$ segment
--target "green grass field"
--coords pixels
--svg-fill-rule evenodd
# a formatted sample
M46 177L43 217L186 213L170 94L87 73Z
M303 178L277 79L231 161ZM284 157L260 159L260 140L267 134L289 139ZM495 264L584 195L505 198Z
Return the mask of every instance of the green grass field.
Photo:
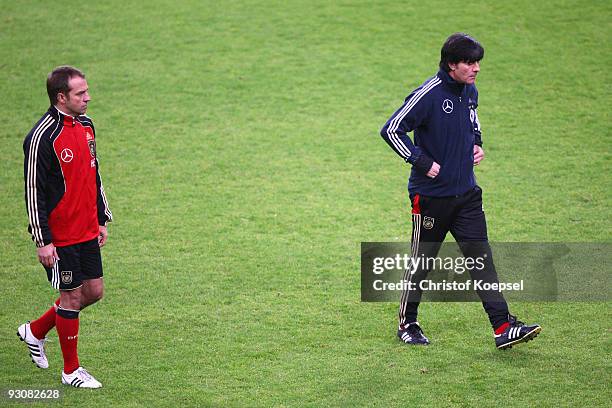
M486 158L476 172L484 193L491 241L611 242L610 109L612 88L606 74L612 64L610 48L612 7L607 1L426 2L302 1L151 1L146 3L113 1L85 3L1 0L0 19L0 155L0 388L63 388L62 405L96 407L127 406L373 406L378 407L609 406L612 371L610 303L514 303L510 307L521 318L544 326L536 341L505 352L496 351L483 307L476 303L426 303L421 306L421 322L433 343L429 348L408 348L396 341L396 303L360 303L359 246L362 241L408 241L410 224L406 183L409 167L379 138L379 129L412 89L436 72L442 42L453 31L467 31L480 40L487 49L478 82ZM93 99L88 114L95 119L101 172L115 218L104 254L106 298L81 314L80 353L82 364L105 385L100 391L68 389L60 385L61 353L54 330L47 348L51 369L37 370L14 333L18 325L41 314L54 298L29 238L23 193L23 137L49 105L44 86L47 72L60 64L72 64L86 71Z

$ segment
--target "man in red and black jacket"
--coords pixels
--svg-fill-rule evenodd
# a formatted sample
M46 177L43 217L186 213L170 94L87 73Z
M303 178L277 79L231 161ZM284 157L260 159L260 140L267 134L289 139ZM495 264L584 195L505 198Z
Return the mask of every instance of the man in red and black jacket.
M52 70L47 79L47 91L52 105L28 134L23 144L25 157L24 168L26 206L29 220L29 230L36 245L38 258L46 270L51 285L60 291L60 296L52 307L38 319L21 325L17 334L27 344L33 362L40 368L49 368L44 348L46 334L56 326L64 360L62 383L81 388L100 388L101 384L80 366L77 351L79 324L79 311L103 298L103 275L100 248L107 242L107 224L112 218L99 173L93 122L85 113L90 99L87 82L83 73L74 67L62 66Z

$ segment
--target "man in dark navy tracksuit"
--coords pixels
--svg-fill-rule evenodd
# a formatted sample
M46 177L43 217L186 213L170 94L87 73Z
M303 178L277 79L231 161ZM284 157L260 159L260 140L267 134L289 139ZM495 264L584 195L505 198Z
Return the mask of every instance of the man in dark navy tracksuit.
M382 128L381 135L394 151L412 166L408 187L412 206L412 257L434 258L449 230L466 258L484 259L484 268L470 271L472 279L493 283L498 281L488 241L486 223L482 205L482 191L476 183L473 166L478 165L484 157L478 113L478 92L474 84L485 51L478 41L466 34L457 33L450 36L442 46L439 72L412 92ZM497 348L504 349L532 339L542 330L539 325L525 325L509 314L508 305L499 291L478 291L494 331ZM398 336L406 344L430 344L417 321L417 311L422 292L417 283L426 277L428 270L420 267L413 273L407 270L403 279L417 284L401 293ZM406 134L414 131L414 144Z

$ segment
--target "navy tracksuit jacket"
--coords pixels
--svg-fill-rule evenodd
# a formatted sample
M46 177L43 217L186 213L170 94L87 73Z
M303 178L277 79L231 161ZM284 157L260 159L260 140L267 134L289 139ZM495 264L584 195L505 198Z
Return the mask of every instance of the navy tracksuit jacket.
M473 150L474 144L482 145L480 127L477 114L478 94L475 85L466 85L455 82L446 71L440 70L435 76L429 79L409 95L402 106L394 113L381 130L381 135L397 154L413 165L409 181L409 190L411 195L418 194L436 197L448 197L462 194L474 188L476 184L473 168ZM434 160L440 165L440 172L434 180L426 176ZM414 144L406 134L414 130Z

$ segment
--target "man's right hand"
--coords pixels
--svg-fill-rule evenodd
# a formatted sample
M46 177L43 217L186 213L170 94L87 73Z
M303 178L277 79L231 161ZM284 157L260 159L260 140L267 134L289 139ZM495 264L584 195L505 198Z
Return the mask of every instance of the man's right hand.
M45 246L37 248L37 252L38 258L40 263L44 265L45 267L52 268L56 260L60 260L55 247L52 243Z
M431 178L435 178L439 173L440 169L440 165L436 162L433 162L433 163L426 175Z

